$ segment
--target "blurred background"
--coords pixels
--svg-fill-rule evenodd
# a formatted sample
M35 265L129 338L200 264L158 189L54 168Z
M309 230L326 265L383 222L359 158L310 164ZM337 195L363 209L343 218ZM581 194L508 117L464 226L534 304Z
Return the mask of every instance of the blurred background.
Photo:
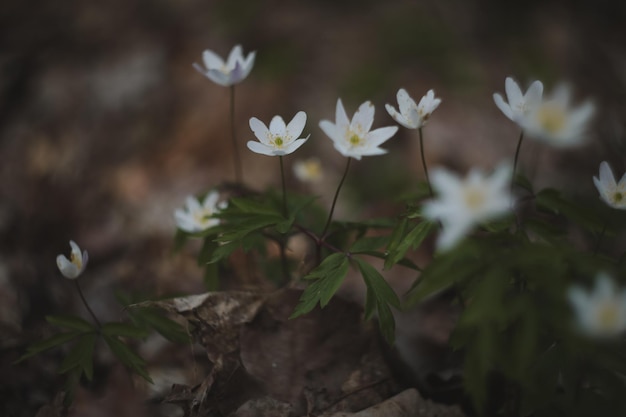
M312 189L329 203L345 163L318 126L320 119L333 119L336 100L341 97L350 116L364 100L371 100L377 109L374 127L395 124L383 108L385 103L396 105L396 90L405 87L417 102L431 87L443 101L424 130L428 166L445 165L464 174L471 165L489 169L504 158L512 159L519 130L493 104L492 93L504 91L504 77L513 76L525 89L535 78L543 81L547 91L563 80L573 85L576 103L591 98L598 107L589 143L581 148L556 151L526 139L519 166L540 186L550 185L597 199L591 179L602 160L609 160L618 176L626 170L626 2L604 0L502 2L494 0L296 0L288 1L222 0L113 0L105 2L69 0L65 2L4 0L0 6L0 342L0 403L6 404L2 415L30 415L53 397L58 379L53 369L26 364L10 366L25 345L41 337L44 315L62 311L84 313L71 287L55 267L56 254L68 254L70 238L89 251L91 262L81 282L94 309L104 320L124 317L112 294L115 289L159 295L203 291L202 271L195 263L193 250L172 256L173 211L183 205L184 198L234 178L230 153L229 90L213 83L191 68L208 48L225 57L236 43L246 52L257 51L257 61L249 78L236 87L236 122L246 184L256 189L281 185L277 160L248 152L244 142L254 139L247 122L254 115L267 123L276 113L289 120L299 110L307 111L309 143L285 159L288 168L298 158L317 156L322 162L325 180ZM364 218L375 213L398 213L397 198L422 176L416 132L403 129L383 146L390 151L385 157L365 158L353 166L337 215Z

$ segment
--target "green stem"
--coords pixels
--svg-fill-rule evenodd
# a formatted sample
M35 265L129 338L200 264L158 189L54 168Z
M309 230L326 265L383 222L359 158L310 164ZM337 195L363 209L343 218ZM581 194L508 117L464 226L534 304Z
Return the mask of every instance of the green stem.
M231 133L231 137L233 149L233 158L235 174L235 178L237 183L242 183L242 172L241 161L238 148L236 139L235 120L235 87L233 84L230 88L230 99Z
M286 185L284 169L283 156L281 155L279 156L281 175L282 184L283 204L283 213L286 219L287 217L288 219L288 211L287 200Z
M351 159L352 158L348 157L346 167L340 182L334 196L329 215L321 236L322 241L325 238L332 219L339 193L346 178L350 165Z
M524 135L524 131L522 130L521 130L518 141L514 158L514 162L512 175L511 184L511 190L513 189L515 180L515 177L520 150Z
M74 282L80 297L84 305L92 317L98 327L99 328L103 327L93 311L92 310L87 302L81 289L79 284L78 279L74 279Z
M421 159L428 186L431 197L433 197L434 196L432 188L430 181L429 175L425 158L423 142L423 134L421 126L418 130L419 134L420 151L421 155Z

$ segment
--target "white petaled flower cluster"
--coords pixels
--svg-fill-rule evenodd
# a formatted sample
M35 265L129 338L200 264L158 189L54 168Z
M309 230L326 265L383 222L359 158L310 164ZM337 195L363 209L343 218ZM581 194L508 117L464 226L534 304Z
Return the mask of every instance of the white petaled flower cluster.
M248 76L254 65L256 52L251 52L244 58L241 45L236 45L231 51L225 63L222 58L212 51L207 49L203 53L203 59L204 67L194 62L193 66L195 69L217 84L224 86L231 86L242 81Z
M509 189L510 183L511 167L507 164L502 164L489 176L484 175L480 170L472 169L464 180L444 168L434 169L431 176L432 185L439 195L436 199L426 202L423 207L423 215L432 220L438 220L442 222L443 229L437 240L437 247L442 250L447 250L455 246L476 224L493 219L510 211L514 201Z
M524 95L518 85L512 78L508 77L505 82L505 87L508 103L503 98L498 92L493 97L495 103L505 116L516 123L532 137L556 147L564 147L573 146L583 143L587 136L587 129L595 110L594 106L589 100L574 108L570 104L571 90L565 85L558 86L549 97L543 97L543 84L539 81L534 81Z
M181 230L191 233L201 232L218 225L221 221L213 216L227 207L227 202L217 203L220 197L218 191L211 191L201 202L193 196L186 197L186 203L184 209L177 209L174 214L177 225Z
M79 246L72 240L69 242L71 249L70 257L69 259L64 255L61 254L57 256L56 261L59 269L63 276L69 279L75 279L79 277L86 268L88 261L88 254L86 250L81 253Z
M303 182L310 182L312 183L320 181L322 178L322 167L319 158L307 158L309 159L295 161L293 165L293 170L295 175L297 179Z
M612 208L626 210L626 172L621 178L619 182L616 182L614 175L609 164L605 160L600 164L599 173L599 177L593 177L593 180L596 187L600 194L601 199Z
M306 142L310 135L305 138L298 138L302 132L306 123L307 116L305 112L299 111L290 122L286 125L282 117L278 116L273 117L268 128L263 122L253 116L250 120L249 123L251 129L260 142L252 141L247 142L247 147L253 152L269 156L281 156L289 154L296 150Z
M367 101L361 104L359 108L350 121L340 99L338 99L336 107L335 124L327 120L322 120L319 125L324 132L333 142L335 149L340 152L343 156L360 160L362 156L368 156L385 154L388 151L378 147L393 136L398 130L398 126L391 126L370 130L374 120L375 109L371 102Z
M418 104L411 98L405 89L400 89L397 94L397 98L399 111L389 104L385 105L386 110L396 122L405 127L411 129L417 129L423 127L428 121L432 112L441 104L441 99L435 98L433 89L429 90L425 96L423 96Z
M626 331L626 288L618 292L615 284L612 278L604 273L600 273L596 278L595 288L590 292L586 292L584 288L577 286L571 287L568 292L568 298L574 309L577 319L579 330L589 336L600 338L608 338L617 336Z

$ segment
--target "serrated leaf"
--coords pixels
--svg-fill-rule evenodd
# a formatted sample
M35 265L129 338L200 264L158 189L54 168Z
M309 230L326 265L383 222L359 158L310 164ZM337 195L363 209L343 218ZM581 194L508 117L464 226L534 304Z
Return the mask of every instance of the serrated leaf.
M116 337L107 335L103 335L105 341L113 353L125 366L134 371L148 382L153 383L152 379L149 376L145 367L145 361L134 352L120 340Z
M22 356L16 361L14 363L16 364L30 357L50 349L60 346L73 340L79 337L83 333L76 331L72 332L69 332L57 334L49 338L35 343L27 348L27 353Z
M146 326L154 330L168 340L175 343L188 343L190 339L188 332L178 323L168 318L158 309L150 307L143 308L134 308L128 311L132 319L138 326Z
M413 248L415 250L424 240L434 228L435 224L427 221L423 221L419 223L395 245L389 249L389 254L384 265L385 270L390 268L404 258L409 248Z
M356 259L357 264L364 279L369 288L373 290L377 300L392 305L397 308L400 308L400 302L396 294L381 274L370 264L360 259Z
M283 221L283 216L277 216L255 215L255 216L247 218L243 220L232 224L230 230L225 230L217 239L218 241L223 242L236 241L240 240L252 232L273 226Z
M64 328L81 332L86 332L95 331L96 327L87 321L79 317L67 315L51 315L45 317L46 321L51 324Z
M347 257L343 254L336 253L329 256L314 270L304 279L315 279L315 281L307 287L301 296L299 302L290 318L294 318L307 313L313 309L319 303L321 308L325 307L328 303L343 281L349 269L349 262Z
M517 172L514 179L514 184L528 191L532 194L534 193L533 186L529 179L521 173Z
M546 209L555 213L563 215L580 226L585 228L590 231L597 233L601 231L604 227L604 221L593 212L580 205L568 200L562 196L560 192L554 189L549 189L540 190L536 197L536 202L537 206Z
M68 353L66 357L60 366L59 373L64 373L76 368L81 368L88 380L92 380L93 376L93 358L95 345L98 335L97 333L90 333L88 334L83 334L74 346Z
M229 256L240 246L240 242L228 242L221 245L213 251L212 258L206 263L211 264L221 261Z
M149 333L145 328L141 328L131 324L118 322L110 322L103 325L101 330L105 334L111 336L129 337L130 338L143 339L147 337Z
M250 199L251 198L233 198L229 201L233 206L245 213L251 213L259 215L273 216L282 218L283 216L281 210L277 207L270 203L262 202Z

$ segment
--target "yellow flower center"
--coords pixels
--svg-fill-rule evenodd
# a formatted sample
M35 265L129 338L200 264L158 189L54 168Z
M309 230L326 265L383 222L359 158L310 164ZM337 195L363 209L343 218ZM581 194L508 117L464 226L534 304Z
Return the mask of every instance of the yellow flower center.
M477 210L484 206L486 198L484 190L480 188L470 187L463 190L463 198L466 205L470 210Z
M71 252L70 257L70 262L76 266L79 270L82 269L82 260L73 252Z
M618 191L613 194L613 201L616 203L620 203L624 198L624 194Z
M546 131L551 134L555 134L561 131L565 126L567 117L566 113L562 107L553 104L549 105L546 105L541 108L538 113L538 120L541 127Z
M213 213L209 210L207 209L203 209L195 212L193 214L194 219L200 224L204 225L208 223L209 220Z
M619 308L616 302L607 302L600 306L596 314L597 325L600 329L608 331L616 329L616 328L619 323Z
M274 140L274 142L275 146L281 148L284 143L282 137L276 137Z
M361 138L357 135L353 133L353 134L350 136L349 141L352 146L356 146L360 144L361 142Z

